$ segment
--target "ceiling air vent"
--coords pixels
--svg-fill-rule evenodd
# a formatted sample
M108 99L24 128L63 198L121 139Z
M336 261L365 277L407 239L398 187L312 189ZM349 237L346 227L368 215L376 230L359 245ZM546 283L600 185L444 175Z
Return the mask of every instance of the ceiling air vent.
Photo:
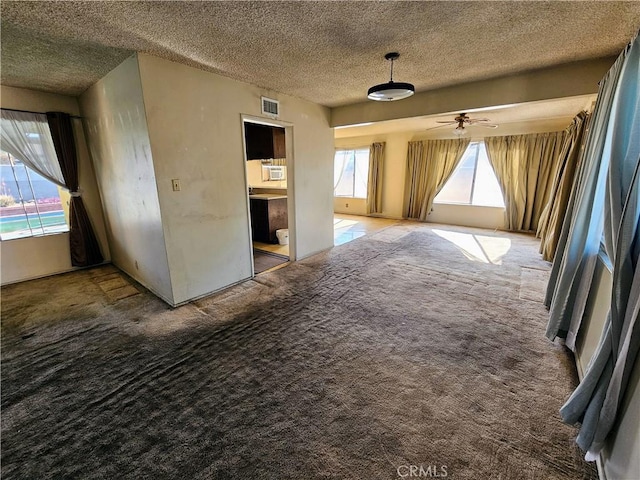
M271 117L277 117L279 113L279 101L271 99L265 97L261 97L262 114L267 115Z

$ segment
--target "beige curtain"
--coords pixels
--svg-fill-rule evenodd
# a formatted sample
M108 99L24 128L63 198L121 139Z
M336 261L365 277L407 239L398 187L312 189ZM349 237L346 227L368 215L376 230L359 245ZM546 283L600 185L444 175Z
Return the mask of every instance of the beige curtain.
M563 142L553 183L546 206L543 211L538 225L537 236L541 239L540 252L545 260L552 261L555 254L570 196L578 167L584 151L584 141L590 119L590 115L583 111L574 118L572 124L564 131Z
M407 189L408 195L405 213L406 217L425 221L431 210L434 198L450 177L471 141L467 139L458 139L419 141L409 142L407 157Z
M496 137L485 138L485 143L489 159L494 169L503 193L506 211L506 229L516 231L523 230L536 232L540 217L549 197L562 145L563 132Z
M384 158L385 142L380 143L373 143L370 148L369 160L368 184L367 188L366 211L367 214L378 213L382 213L382 181Z

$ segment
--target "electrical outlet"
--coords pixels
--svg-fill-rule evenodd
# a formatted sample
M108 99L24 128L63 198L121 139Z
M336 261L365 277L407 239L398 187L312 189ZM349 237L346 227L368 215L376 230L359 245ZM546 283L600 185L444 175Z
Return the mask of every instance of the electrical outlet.
M347 202L345 205L345 208L348 208L349 206L349 205Z
M180 191L181 187L180 186L180 180L178 179L172 179L172 185L173 191Z

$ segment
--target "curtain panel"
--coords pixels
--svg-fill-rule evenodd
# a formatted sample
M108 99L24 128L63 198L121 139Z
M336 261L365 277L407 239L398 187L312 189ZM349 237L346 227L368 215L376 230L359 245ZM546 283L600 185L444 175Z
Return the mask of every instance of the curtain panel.
M70 227L69 236L70 240L71 262L73 266L83 267L101 263L103 258L80 194L78 183L78 171L75 141L70 117L67 113L55 112L48 112L46 115L59 164L65 183L71 194L69 207Z
M561 147L563 132L546 133L495 137L490 137L485 139L487 154L496 174L503 193L505 205L506 229L514 231L537 231L540 217L549 197L551 191Z
M425 221L432 208L433 200L452 174L460 161L470 142L469 138L465 139L431 140L409 142L407 157L407 190L408 194L405 212L405 217Z
M541 239L540 252L544 260L552 261L555 254L571 191L575 181L578 166L584 153L584 134L589 122L590 115L583 111L576 116L569 127L565 130L552 186L548 196L548 201L541 215L536 234Z
M2 143L2 149L21 161L27 166L50 181L62 187L67 188L57 157L50 130L47 123L47 118L45 114L12 111L2 109L0 120L0 139Z
M585 141L585 150L570 197L547 287L545 303L550 308L550 316L545 335L552 341L557 337L564 338L568 348L575 351L575 342L582 320L592 282L603 233L605 190L605 183L609 157L604 151L607 131L615 93L626 54L626 50L619 57L600 83L598 95Z
M335 190L339 184L343 177L346 171L347 162L348 156L347 158L346 150L338 150L335 155L334 162L334 196L335 194ZM338 161L341 162L338 167ZM341 154L338 157L338 152Z
M369 166L367 192L366 209L366 214L378 213L382 213L382 184L385 148L385 142L373 143L370 148L369 159Z
M582 422L577 444L587 452L587 460L595 460L604 446L617 417L640 347L640 270L637 265L640 252L640 38L636 37L611 69L615 72L607 79L607 90L614 92L608 110L601 110L608 118L608 123L600 122L605 129L601 155L608 166L606 172L603 228L605 248L613 266L613 284L610 303L610 310L600 342L582 381L561 410L562 419L568 423Z

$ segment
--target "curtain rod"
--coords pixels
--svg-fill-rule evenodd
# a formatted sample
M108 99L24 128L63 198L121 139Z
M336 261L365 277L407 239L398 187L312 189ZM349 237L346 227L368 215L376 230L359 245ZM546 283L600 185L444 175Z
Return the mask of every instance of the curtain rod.
M25 113L42 114L46 114L46 112L39 112L23 110L6 108L0 108L2 110L18 112ZM78 116L74 115L70 115L71 118L78 119L82 119L83 117Z

